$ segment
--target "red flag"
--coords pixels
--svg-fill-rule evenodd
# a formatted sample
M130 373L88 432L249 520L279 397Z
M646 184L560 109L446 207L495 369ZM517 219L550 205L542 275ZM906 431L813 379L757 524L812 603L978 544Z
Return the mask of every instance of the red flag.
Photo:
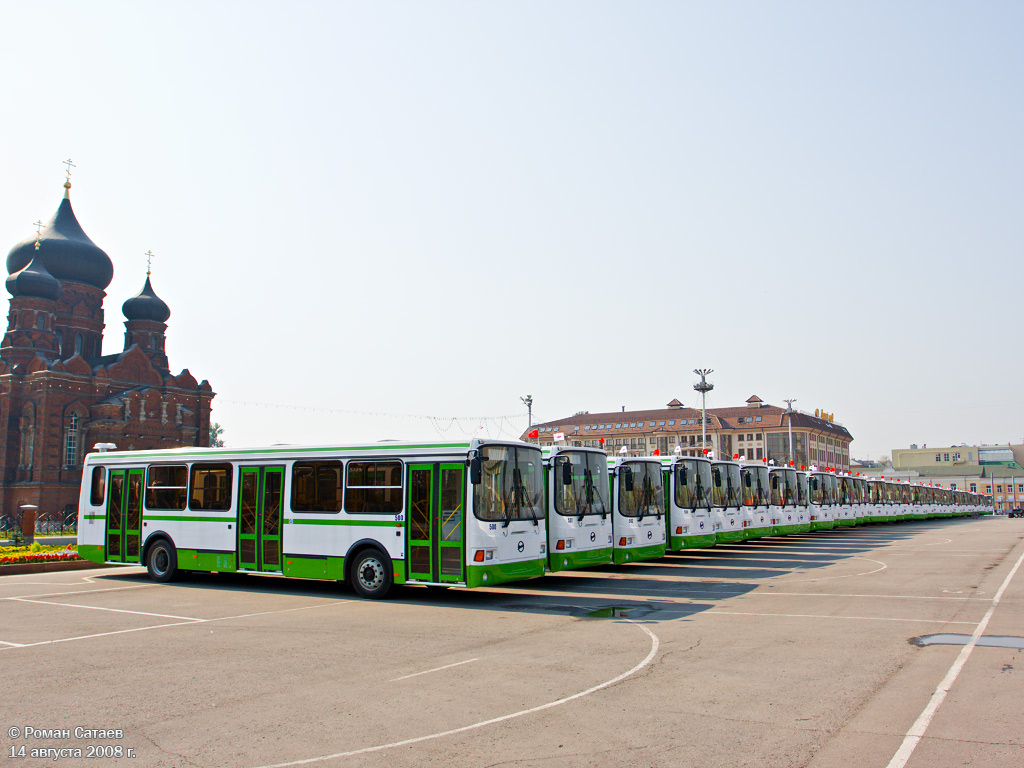
M539 436L539 429L534 429L528 434L528 438L538 438Z
M660 450L659 448L655 448L652 455L658 456L659 454L660 456Z

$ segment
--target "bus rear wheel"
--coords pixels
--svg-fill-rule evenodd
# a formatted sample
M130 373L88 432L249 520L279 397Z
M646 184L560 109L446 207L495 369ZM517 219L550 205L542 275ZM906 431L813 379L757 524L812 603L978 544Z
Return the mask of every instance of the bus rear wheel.
M177 559L176 551L173 545L165 539L160 539L149 548L147 555L147 568L150 578L157 582L164 583L172 581L176 576L178 571L176 563Z
M350 575L352 587L359 596L368 599L380 599L386 597L393 584L393 572L390 558L378 550L372 548L360 552L356 557L351 568Z

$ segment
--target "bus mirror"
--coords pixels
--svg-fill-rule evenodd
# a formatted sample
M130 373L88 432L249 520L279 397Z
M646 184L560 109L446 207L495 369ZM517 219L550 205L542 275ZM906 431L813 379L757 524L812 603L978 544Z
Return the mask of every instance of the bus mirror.
M744 478L744 483L747 488L751 488L752 486L751 476L748 473Z
M682 466L680 469L679 482L681 485L686 486L688 482L688 472L686 466Z
M819 489L819 485L818 478L814 477L816 478L812 478L811 484L812 490L816 491Z
M470 480L473 485L477 485L481 483L482 479L482 465L481 460L478 456L474 456L470 461Z
M562 484L568 486L572 484L572 467L570 461L567 460L562 463Z
M713 471L713 476L716 487L721 487L721 471L716 467Z
M633 472L631 468L627 466L622 466L622 480L624 487L627 492L632 492L633 488Z
M771 478L771 487L773 490L777 490L779 486L778 476L774 474Z

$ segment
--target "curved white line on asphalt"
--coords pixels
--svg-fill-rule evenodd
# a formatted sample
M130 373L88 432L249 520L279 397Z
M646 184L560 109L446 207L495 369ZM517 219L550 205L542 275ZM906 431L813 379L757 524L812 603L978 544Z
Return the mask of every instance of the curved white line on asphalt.
M923 737L931 721L965 665L979 639L983 634L1002 596L1016 573L1024 562L1024 554L1022 554L992 599L992 604L945 676L933 693L924 710L907 733L901 746L888 764L886 768L903 768Z
M855 556L853 559L859 559L878 564L882 567L869 571L837 576L823 577L811 579L794 580L797 582L813 582L869 575L885 570L889 566L881 561L871 559L859 556Z
M649 664L656 656L660 643L659 638L645 626L629 619L625 620L638 627L651 638L651 647L646 657L631 669L607 681L567 697L538 706L446 731L365 748L270 765L261 766L258 768L287 768L339 758L364 754L437 739L499 723L552 708L589 695L609 687L633 675Z

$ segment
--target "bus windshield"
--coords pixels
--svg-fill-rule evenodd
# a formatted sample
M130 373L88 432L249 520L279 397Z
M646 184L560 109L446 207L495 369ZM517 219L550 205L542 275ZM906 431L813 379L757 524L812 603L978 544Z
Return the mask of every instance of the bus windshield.
M712 483L711 466L709 462L692 459L680 461L676 466L675 504L680 508L695 510L699 507L710 509L711 504L709 494Z
M713 476L712 495L712 502L715 507L724 508L735 507L739 509L741 505L740 490L740 469L738 465L727 463L713 465L712 472Z
M543 477L540 450L532 447L485 445L480 448L480 456L482 463L482 481L474 487L474 512L478 519L488 521L538 520L543 519Z
M745 506L759 506L768 504L768 491L769 485L768 481L769 471L766 466L743 467L741 471L743 500Z
M565 516L608 515L610 507L607 459L605 454L585 451L570 451L558 453L554 466L554 502L556 512ZM572 483L567 485L563 482L566 463L571 466Z
M647 515L660 515L663 510L664 497L662 468L660 462L640 461L624 462L620 468L619 497L619 513L626 517L641 518ZM625 479L632 472L632 488L628 491Z
M793 470L779 469L774 469L770 471L770 504L774 506L784 506L788 504L791 497L791 492L789 486L789 473ZM793 471L793 478L795 482L795 471Z

